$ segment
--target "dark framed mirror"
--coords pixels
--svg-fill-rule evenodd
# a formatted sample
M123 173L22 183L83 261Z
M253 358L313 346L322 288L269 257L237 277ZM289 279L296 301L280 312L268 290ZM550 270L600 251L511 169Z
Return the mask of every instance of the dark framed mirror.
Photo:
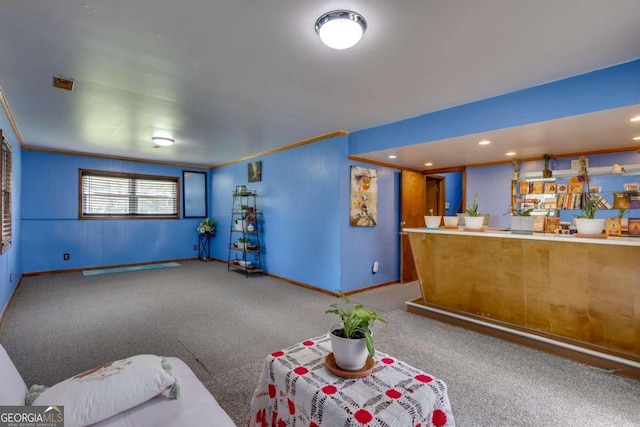
M189 171L183 171L183 218L203 218L208 216L207 189L207 172Z

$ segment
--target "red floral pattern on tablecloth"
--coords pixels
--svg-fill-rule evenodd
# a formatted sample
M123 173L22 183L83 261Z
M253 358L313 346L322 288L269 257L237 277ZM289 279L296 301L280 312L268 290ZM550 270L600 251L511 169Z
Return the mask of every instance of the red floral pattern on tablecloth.
M260 381L252 399L249 426L270 427L312 427L345 425L375 427L449 427L455 424L444 382L405 363L380 352L375 353L376 366L367 377L359 379L346 379L335 376L326 369L324 358L331 350L330 340L328 335L310 339L283 350L272 353L266 359Z

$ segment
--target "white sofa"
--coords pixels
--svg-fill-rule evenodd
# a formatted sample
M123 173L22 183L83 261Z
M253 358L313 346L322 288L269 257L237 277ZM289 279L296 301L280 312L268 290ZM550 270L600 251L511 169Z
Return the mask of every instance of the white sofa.
M191 369L180 358L166 358L172 366L172 373L180 385L180 397L176 399L167 399L165 395L160 395L142 404L113 416L94 425L102 427L165 427L211 426L220 427L237 427L231 419L197 378ZM0 344L0 406L11 405L24 405L27 392L27 386L4 348Z

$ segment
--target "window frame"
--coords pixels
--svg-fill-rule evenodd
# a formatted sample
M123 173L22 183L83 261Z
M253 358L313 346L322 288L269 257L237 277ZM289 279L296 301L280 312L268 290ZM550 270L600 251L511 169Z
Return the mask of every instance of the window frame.
M179 219L181 210L180 201L180 178L177 176L171 176L140 174L123 172L117 172L100 170L86 169L80 168L78 174L79 183L78 190L78 218L82 220L110 220L108 219L118 220L127 219L125 220L154 219L162 220L171 219ZM167 182L171 182L175 187L175 196L176 212L173 214L161 214L155 215L130 213L128 214L85 214L83 210L83 176L90 175L108 178L119 178L162 181Z
M6 139L2 130L0 130L0 200L0 219L1 253L7 251L12 245L13 224L12 211L12 147L10 142ZM9 215L9 227L8 236L5 241L4 225L4 217L7 210ZM8 168L4 168L5 164L8 164ZM6 192L9 197L4 197Z

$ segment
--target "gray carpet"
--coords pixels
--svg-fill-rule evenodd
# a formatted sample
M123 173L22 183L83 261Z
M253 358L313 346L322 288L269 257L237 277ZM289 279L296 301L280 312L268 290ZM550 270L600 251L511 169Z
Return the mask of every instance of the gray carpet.
M222 263L193 261L176 268L87 277L74 273L25 278L0 329L0 339L29 385L37 383L50 385L109 360L123 358L141 352L181 357L189 365L239 426L246 425L251 396L260 375L264 355L310 337L324 334L337 318L323 313L335 298L266 277L249 277L228 271ZM375 328L376 347L446 381L457 426L640 426L640 382L621 378L607 372L404 312L403 302L421 296L416 283L385 287L354 295L350 299L376 309L389 320L389 325Z

